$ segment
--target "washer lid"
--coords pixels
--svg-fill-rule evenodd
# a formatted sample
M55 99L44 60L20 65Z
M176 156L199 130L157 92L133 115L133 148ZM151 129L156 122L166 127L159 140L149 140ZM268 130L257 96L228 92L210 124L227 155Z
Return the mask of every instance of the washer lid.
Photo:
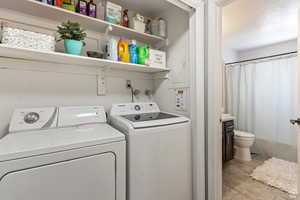
M190 120L189 119L183 116L179 116L174 114L158 112L159 113L144 113L140 114L128 115L120 116L123 118L135 128L135 129L144 128L154 127L163 126L181 123L187 122Z
M242 137L249 137L253 138L256 136L254 134L247 132L239 131L235 130L234 132L235 136Z
M78 148L115 142L121 141L125 141L125 136L121 133L107 124L105 123L103 124L97 124L85 125L77 127L73 127L56 129L41 130L35 131L21 132L17 134L9 134L0 140L0 162L2 161L15 159L34 156L38 155L51 153L59 151L63 151Z
M139 122L152 121L156 120L171 119L177 118L180 117L172 114L171 114L159 112L158 113L154 112L156 113L144 113L140 114L126 115L121 116L132 122Z

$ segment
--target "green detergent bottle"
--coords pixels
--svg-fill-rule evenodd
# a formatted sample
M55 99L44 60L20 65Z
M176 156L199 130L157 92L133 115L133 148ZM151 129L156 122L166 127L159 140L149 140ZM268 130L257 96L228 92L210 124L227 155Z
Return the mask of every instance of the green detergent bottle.
M138 54L138 64L147 65L148 65L149 61L149 46L145 45L147 46L141 46L137 48Z

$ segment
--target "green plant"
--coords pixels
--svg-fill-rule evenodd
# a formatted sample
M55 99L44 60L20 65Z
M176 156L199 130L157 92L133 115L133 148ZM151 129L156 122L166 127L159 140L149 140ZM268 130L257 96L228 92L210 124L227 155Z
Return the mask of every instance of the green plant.
M85 32L85 30L81 28L79 23L77 22L73 22L67 21L69 22L63 22L62 25L58 26L58 31L57 31L60 35L60 37L58 41L63 40L72 40L83 41L87 35Z

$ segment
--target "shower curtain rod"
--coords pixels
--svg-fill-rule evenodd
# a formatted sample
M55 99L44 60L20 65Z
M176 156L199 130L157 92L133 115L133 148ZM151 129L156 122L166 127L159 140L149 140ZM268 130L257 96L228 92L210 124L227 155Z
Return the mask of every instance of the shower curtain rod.
M298 53L298 51L292 51L294 52L289 52L281 54L274 55L263 57L261 57L253 59L244 60L236 62L226 63L224 64L226 65L240 64L239 63L249 62L253 61L266 59L271 58L283 56L293 54Z

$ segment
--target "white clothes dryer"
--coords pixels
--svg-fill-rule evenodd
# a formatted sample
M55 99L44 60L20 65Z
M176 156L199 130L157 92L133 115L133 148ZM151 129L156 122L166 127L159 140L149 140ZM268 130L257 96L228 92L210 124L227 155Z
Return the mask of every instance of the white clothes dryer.
M109 200L125 200L125 189L126 185L125 174L125 140L124 135L106 123L106 115L102 106L84 107L40 108L15 110L10 125L10 133L0 140L0 199L7 200L96 200L102 199Z

